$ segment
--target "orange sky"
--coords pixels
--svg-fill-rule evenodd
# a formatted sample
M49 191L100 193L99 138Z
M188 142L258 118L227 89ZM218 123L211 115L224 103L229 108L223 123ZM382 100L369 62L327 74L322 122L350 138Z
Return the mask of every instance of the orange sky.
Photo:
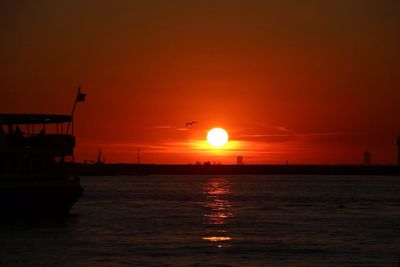
M87 102L80 104L76 112L77 160L94 160L98 149L102 148L107 162L135 162L137 146L141 148L141 161L147 163L191 163L208 160L224 163L234 163L237 155L243 155L246 163L337 163L360 163L364 151L371 150L374 163L394 163L396 156L395 139L400 133L400 27L400 2L392 0L380 1L289 1L241 1L235 0L205 1L1 1L0 6L0 112L33 113L70 113L76 89L80 85L88 94ZM226 149L216 150L197 145L204 140L208 129L218 125L228 130L232 141ZM185 122L195 120L200 123L190 128L184 128Z

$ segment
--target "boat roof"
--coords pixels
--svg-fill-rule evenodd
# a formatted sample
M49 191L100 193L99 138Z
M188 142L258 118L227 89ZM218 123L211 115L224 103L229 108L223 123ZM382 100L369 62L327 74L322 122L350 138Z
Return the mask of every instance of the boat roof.
M0 125L4 125L25 124L45 124L58 123L71 122L72 120L72 116L68 115L48 114L12 114L0 113Z

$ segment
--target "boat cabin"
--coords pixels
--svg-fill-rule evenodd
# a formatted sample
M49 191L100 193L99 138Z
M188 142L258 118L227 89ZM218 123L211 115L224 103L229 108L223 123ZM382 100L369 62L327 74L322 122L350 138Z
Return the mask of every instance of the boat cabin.
M73 123L72 116L66 115L38 114L0 114L0 176L15 177L38 176L42 177L59 176L56 172L58 172L61 165L56 163L63 163L66 157L73 158L73 152L75 145L75 138L73 135Z

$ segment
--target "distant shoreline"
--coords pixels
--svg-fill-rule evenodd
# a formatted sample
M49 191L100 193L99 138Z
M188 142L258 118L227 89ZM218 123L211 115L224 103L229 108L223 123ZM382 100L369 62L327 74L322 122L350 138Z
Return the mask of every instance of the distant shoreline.
M67 163L66 168L67 172L71 174L94 176L119 175L400 175L400 166L394 165L373 165L369 166L359 165L184 165L152 164L95 164Z

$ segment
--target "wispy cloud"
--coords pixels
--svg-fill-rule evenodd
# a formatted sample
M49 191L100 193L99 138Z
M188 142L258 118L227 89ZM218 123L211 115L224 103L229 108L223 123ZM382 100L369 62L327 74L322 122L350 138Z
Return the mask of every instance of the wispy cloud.
M354 140L356 136L360 136L364 134L360 132L342 132L338 131L318 132L300 132L290 129L286 126L264 125L258 124L257 123L258 127L251 127L246 129L242 129L237 133L235 137L239 140L244 141L249 141L271 143L284 143L288 142L301 143L320 143L324 142L328 143L330 141L334 143L345 142L349 142L349 140Z
M316 132L312 133L313 132L309 133L302 133L297 135L302 136L352 136L363 135L366 133L358 132Z
M175 128L175 126L169 125L158 125L156 126L152 126L153 129L171 129Z
M289 134L245 134L243 135L238 135L238 137L255 137L253 138L261 137L259 138L264 137L280 137L293 136Z
M271 126L263 125L263 127L250 128L246 129L242 129L235 137L241 140L253 141L276 142L286 142L290 140L295 134L294 132L283 126Z
M277 131L288 133L290 133L293 131L289 131L286 127L282 126L271 126L268 128L273 129Z
M187 131L190 129L186 127L179 127L172 125L157 125L155 126L150 127L153 129L164 130L170 130L183 131Z

